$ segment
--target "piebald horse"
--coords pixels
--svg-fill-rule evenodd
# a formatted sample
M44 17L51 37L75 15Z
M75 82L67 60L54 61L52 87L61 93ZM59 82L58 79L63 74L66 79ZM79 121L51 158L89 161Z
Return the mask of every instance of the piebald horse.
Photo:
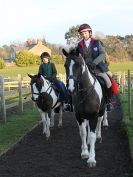
M85 62L81 55L75 50L71 50L69 53L63 49L63 53L66 57L65 68L66 69L67 85L68 91L72 94L73 100L74 109L77 122L79 126L79 130L81 138L82 145L81 146L81 158L84 159L88 159L87 162L90 168L96 166L95 151L95 143L97 138L101 138L101 122L102 122L106 107L105 101L100 83L98 82L97 78L92 75ZM105 116L104 124L107 125L107 120ZM88 150L88 143L90 146L90 150Z
M31 89L32 99L36 104L39 111L40 112L43 124L43 132L46 136L47 140L50 136L50 127L54 127L54 110L57 108L59 108L59 121L58 126L61 127L62 125L63 108L63 104L62 103L58 101L59 94L56 94L56 93L50 82L41 75L40 74L36 75L33 76L28 74L28 75L31 79L30 86L31 84Z

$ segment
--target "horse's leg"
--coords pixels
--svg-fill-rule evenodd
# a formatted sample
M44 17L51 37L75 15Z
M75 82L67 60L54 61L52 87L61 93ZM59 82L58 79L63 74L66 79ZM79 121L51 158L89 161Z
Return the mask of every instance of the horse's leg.
M49 114L45 112L41 112L42 121L43 125L43 134L46 134L46 137L49 138L50 134L50 129L49 131L50 125L50 119L48 115Z
M46 133L45 131L46 135L47 140L50 136L50 119L47 113L45 113L46 119Z
M104 127L108 127L107 112L106 108L103 116L103 125Z
M101 129L102 122L103 118L103 116L99 117L98 116L98 120L96 130L96 136L97 140L101 143L102 142Z
M87 121L87 127L88 131L87 136L87 143L89 146L90 142L90 130L89 121Z
M86 121L84 118L84 121L80 124L79 125L79 130L82 143L81 150L81 158L84 159L88 158L89 156L88 148L86 139L87 137Z
M88 158L87 162L89 166L89 167L93 167L96 166L95 153L95 149L96 135L96 129L97 121L97 117L93 117L95 118L89 120L90 130L90 146L89 159Z
M46 133L46 114L45 116L46 113L41 111L41 114L43 126L43 134Z
M54 118L55 114L53 109L51 112L51 116L50 127L54 127Z
M62 123L63 111L63 107L64 106L60 105L59 114L59 120L58 127L62 127Z

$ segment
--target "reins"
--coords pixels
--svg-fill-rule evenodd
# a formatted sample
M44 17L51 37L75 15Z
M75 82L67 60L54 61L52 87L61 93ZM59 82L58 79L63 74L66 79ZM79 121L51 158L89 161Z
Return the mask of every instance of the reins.
M93 85L92 85L88 88L80 88L80 84L79 80L75 80L77 79L74 80L77 82L76 86L77 84L76 88L78 88L76 90L77 94L80 94L82 91L83 95L83 99L76 105L77 107L81 104L86 100L86 97L90 96L92 93L93 92L96 81L97 80L95 76L94 78L94 82ZM74 76L70 76L68 77L73 77L74 79Z
M43 93L47 93L50 95L50 93L51 93L53 88L52 88L51 84L52 85L51 83L50 85L46 91L44 92L40 92L39 90L39 93L32 92L32 94L39 95L41 95ZM51 88L50 92L49 93L48 92L49 88Z
M86 100L86 97L91 95L94 89L94 88L96 81L96 77L93 84L90 88L78 89L79 92L87 92L87 94L83 94L84 96L82 100L76 105L77 107L81 104Z
M47 84L48 84L50 85L49 86L45 92L43 92L39 91L38 93L34 92L33 93L33 88L31 86L32 90L31 88L32 92L32 96L33 94L41 96L43 93L47 93L50 95L52 91L52 88L54 91L54 87L53 89L52 84L49 84L47 81L46 79ZM55 108L58 102L58 98L56 102L52 107L52 109ZM49 93L47 92L49 91ZM49 90L50 89L50 92Z

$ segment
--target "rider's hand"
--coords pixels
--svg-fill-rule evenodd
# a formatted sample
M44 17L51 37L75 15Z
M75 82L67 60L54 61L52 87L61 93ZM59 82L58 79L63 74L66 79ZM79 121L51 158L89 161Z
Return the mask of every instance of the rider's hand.
M88 62L90 63L87 63L88 68L91 68L89 69L94 70L96 68L96 64L92 62Z

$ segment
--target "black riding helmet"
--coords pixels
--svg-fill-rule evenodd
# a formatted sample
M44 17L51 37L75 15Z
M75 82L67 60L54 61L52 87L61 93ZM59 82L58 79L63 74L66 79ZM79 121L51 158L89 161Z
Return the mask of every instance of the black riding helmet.
M92 33L92 27L91 29L90 25L86 24L83 24L79 26L78 32L80 33L84 31L88 31Z
M47 52L43 52L40 57L41 59L46 58L50 59L48 58L50 58L50 54Z

